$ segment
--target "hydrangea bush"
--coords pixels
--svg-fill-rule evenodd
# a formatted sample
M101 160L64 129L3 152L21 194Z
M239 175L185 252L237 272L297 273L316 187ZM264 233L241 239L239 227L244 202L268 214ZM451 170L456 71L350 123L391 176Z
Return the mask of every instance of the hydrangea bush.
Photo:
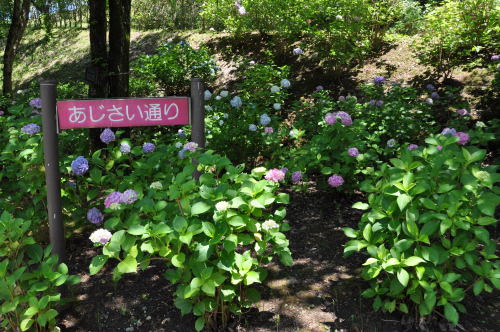
M346 243L344 252L348 255L360 250L369 256L364 265L362 276L370 282L370 287L361 294L373 300L373 309L392 312L396 310L425 317L436 311L442 313L450 322L457 324L460 312L465 312L465 308L461 303L470 293L477 295L484 291L490 292L495 288L500 288L500 266L496 254L496 244L490 234L489 227L496 225L495 211L500 201L500 193L496 184L499 180L497 166L482 166L486 151L472 146L462 146L459 136L447 135L432 136L426 139L426 145L412 150L402 150L400 157L391 159L389 164L384 163L360 188L368 194L368 203L356 203L353 207L368 211L362 216L358 229L344 228L344 233L353 240Z

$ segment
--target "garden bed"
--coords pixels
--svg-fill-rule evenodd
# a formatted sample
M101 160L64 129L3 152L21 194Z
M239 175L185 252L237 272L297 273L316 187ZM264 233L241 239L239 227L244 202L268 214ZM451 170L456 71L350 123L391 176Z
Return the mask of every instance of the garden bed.
M365 258L360 255L352 256L347 259L343 257L343 244L347 241L341 229L346 226L355 227L361 214L359 210L352 209L351 204L363 198L358 196L346 197L336 193L312 190L306 193L292 193L287 219L292 227L289 233L290 245L294 260L293 266L284 268L277 264L268 266L269 277L261 289L263 293L262 300L257 303L254 308L232 322L227 331L251 332L292 331L310 332L323 331L414 331L413 326L398 313L388 314L373 311L370 300L359 295L366 285L359 275L361 265ZM89 276L88 269L91 260L98 252L87 239L88 234L84 233L71 239L68 245L70 271L82 276L82 283L71 290L77 300L73 302L61 313L59 325L63 331L150 331L182 332L194 331L194 317L190 315L182 317L173 303L175 286L170 284L162 275L164 268L160 262L137 274L126 274L116 285L112 281L112 265L108 266L95 276ZM434 320L422 328L432 331L475 331L482 332L497 331L500 323L500 292L484 293L477 297L471 297L464 302L469 313L461 315L460 325L454 329L444 320Z

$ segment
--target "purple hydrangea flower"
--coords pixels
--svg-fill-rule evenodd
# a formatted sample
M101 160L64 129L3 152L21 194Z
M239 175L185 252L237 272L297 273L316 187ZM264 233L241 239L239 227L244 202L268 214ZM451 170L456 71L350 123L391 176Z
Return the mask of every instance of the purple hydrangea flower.
M348 113L341 111L336 113L336 116L340 118L343 125L348 126L352 125L352 119Z
M333 187L338 187L344 184L344 180L341 175L334 174L328 178L328 184Z
M111 129L107 128L100 134L100 138L103 143L108 144L113 141L115 140L115 135Z
M82 175L88 171L89 167L88 161L82 156L80 156L73 160L71 164L72 172L77 175Z
M303 54L303 50L299 47L297 47L293 49L293 54L295 55L299 55Z
M29 102L30 107L31 106L32 107L41 109L42 108L41 99L39 98L35 98L33 99Z
M469 114L467 110L465 109L461 109L457 111L458 114L462 116L468 115Z
M337 119L334 113L327 113L324 118L326 123L330 125L331 125L335 124Z
M373 83L377 84L381 84L385 81L385 77L383 76L375 76L373 80Z
M436 90L435 86L431 84L427 84L426 87L426 89L430 91L434 91Z
M318 91L324 90L324 87L321 85L317 85L319 86L316 86L315 90Z
M349 148L348 150L348 154L353 157L355 157L359 156L359 150L357 148L353 147L354 148Z
M370 100L369 104L372 106L375 106L376 105L376 101L374 100Z
M496 61L500 60L500 56L498 55L494 55L491 57L491 61Z
M137 193L133 190L132 189L128 189L121 194L121 202L127 204L133 204L136 200L137 202L138 197Z
M277 182L281 181L285 178L285 174L282 170L278 169L275 168L268 171L265 176L265 179L268 180L275 182Z
M95 207L87 211L87 220L96 225L102 223L104 219L104 217L100 210Z
M150 153L154 152L156 147L155 146L153 143L144 143L143 146L143 152L146 153Z
M124 142L122 144L121 142L120 148L120 152L124 154L126 154L130 153L131 149L130 145L128 143Z
M288 168L284 167L286 168L282 168L280 169L285 175L288 171Z
M414 144L410 144L407 149L410 151L414 150L418 148L418 145Z
M3 110L0 110L0 116L3 116L5 114Z
M297 182L301 181L302 179L302 173L299 171L295 171L297 172L293 172L291 178L292 182L296 183Z
M189 142L184 145L184 150L192 151L196 151L197 147L198 149L198 144L194 142Z
M433 99L439 99L440 97L440 95L436 92L432 92L431 97Z
M383 106L384 102L382 100L378 100L376 103L376 106L380 106L379 107Z
M109 194L108 194L105 200L104 204L106 208L110 208L112 204L118 204L122 202L122 193L120 192L113 192Z
M29 135L33 135L41 131L40 126L34 123L30 123L22 127L21 130L22 132L27 134Z
M463 145L467 144L470 138L469 134L462 132L457 132L456 135L459 139L458 144Z

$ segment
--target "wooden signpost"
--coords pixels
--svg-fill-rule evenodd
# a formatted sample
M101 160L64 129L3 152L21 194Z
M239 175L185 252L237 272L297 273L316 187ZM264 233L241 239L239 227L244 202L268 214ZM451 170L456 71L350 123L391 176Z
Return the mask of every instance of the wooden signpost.
M110 99L76 100L57 101L56 93L57 83L48 79L40 83L42 106L42 119L44 152L45 172L47 188L47 206L50 236L50 241L53 247L53 253L59 255L60 263L65 261L65 248L64 225L62 216L61 193L58 153L58 132L62 130L80 128L135 127L140 126L173 125L192 125L192 141L197 143L199 147L204 147L205 143L203 83L201 79L195 77L191 82L191 97L140 98Z

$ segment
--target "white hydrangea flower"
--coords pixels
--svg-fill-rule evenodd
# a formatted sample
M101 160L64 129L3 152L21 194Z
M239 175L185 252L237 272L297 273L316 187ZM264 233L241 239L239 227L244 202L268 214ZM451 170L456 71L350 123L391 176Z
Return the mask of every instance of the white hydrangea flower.
M175 145L175 147L179 149L180 148L184 145L180 142L176 142Z
M277 93L280 92L280 88L277 86L272 86L271 88L271 92L273 93Z
M279 228L279 225L273 220L267 220L262 224L262 228L265 230L270 230L275 228Z
M102 228L95 231L90 235L89 239L94 243L106 244L111 239L112 235L108 230Z
M230 93L226 90L224 90L220 92L220 96L224 98L228 96L229 94Z
M483 128L487 127L485 126L487 125L483 122L481 121L477 121L479 122L476 122L476 127Z
M163 188L162 183L158 181L151 183L150 187L151 189L160 190Z
M229 116L229 114L228 113L224 113L223 116L223 117L227 119Z
M215 209L220 212L222 211L225 211L229 209L231 205L229 202L225 201L221 201L217 203L216 202Z
M275 103L274 102L273 107L275 110L280 110L281 108L281 104L279 103Z
M223 119L222 121L221 119L219 122L219 126L220 124L222 126L224 123Z
M205 105L205 110L208 111L212 111L213 109L211 106L207 105Z
M341 20L344 18L340 15L337 15L336 18L337 20Z
M205 90L204 93L204 100L206 101L210 100L210 99L212 95L212 94L209 90Z
M219 94L217 97L216 95L216 100L221 100L222 98Z

